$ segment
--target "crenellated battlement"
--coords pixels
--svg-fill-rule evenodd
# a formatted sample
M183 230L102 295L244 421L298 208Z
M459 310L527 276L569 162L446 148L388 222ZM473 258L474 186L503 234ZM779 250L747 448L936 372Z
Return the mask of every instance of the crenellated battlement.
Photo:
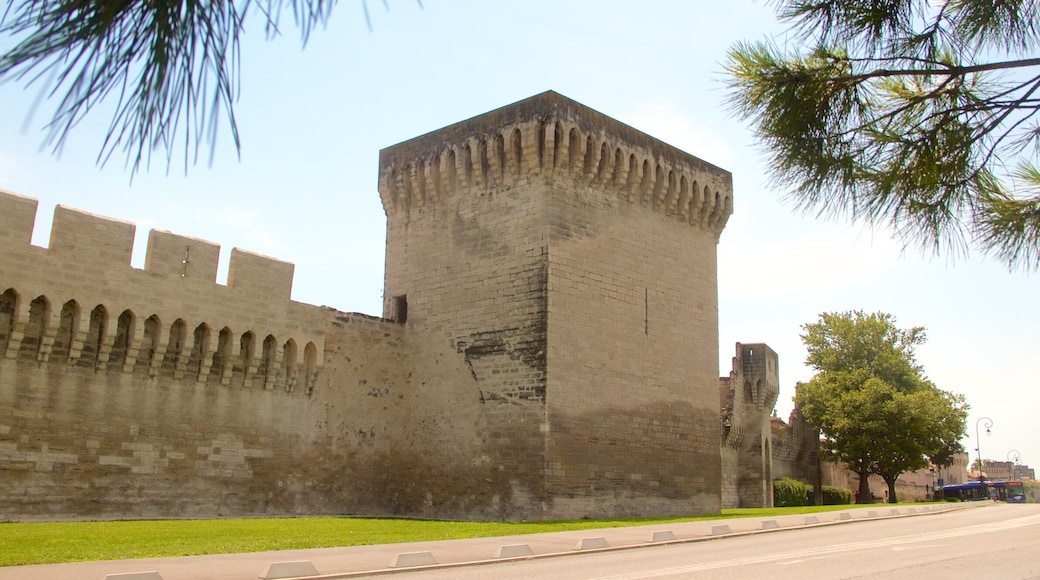
M112 272L122 268L130 270L136 225L60 205L55 208L48 251L58 261L82 264ZM158 230L150 230L144 272L164 278L178 278L200 284L216 284L216 279L220 246L211 242ZM242 298L262 300L286 300L290 299L294 269L293 264L235 248L231 252L229 272L226 287L237 289ZM0 236L4 241L5 251L17 251L18 245L30 246L38 205L37 200L0 190L0 214L3 226Z
M676 220L720 234L732 212L732 174L550 90L533 97L381 150L379 189L387 217L426 207L448 197L473 194L540 180L574 189L591 189L633 204L645 206Z
M62 206L55 209L49 248L34 247L31 242L38 201L0 190L0 361L61 365L203 383L233 384L294 391L299 382L306 393L314 388L324 346L323 309L291 301L293 264L233 248L226 287L216 283L220 246L210 242L158 230L150 231L144 270L130 266L136 225Z

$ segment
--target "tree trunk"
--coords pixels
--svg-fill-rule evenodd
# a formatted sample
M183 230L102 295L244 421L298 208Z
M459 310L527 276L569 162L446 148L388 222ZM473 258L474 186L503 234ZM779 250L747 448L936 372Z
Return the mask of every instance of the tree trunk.
M895 486L897 478L891 478L884 477L885 481L888 487L888 503L897 503L896 490Z
M817 429L815 439L816 467L814 493L815 499L815 505L820 506L824 505L823 483L822 470L822 457L820 439L820 431Z
M859 476L859 480L858 503L863 504L869 504L873 502L873 500L869 485L869 473L865 470L857 472Z

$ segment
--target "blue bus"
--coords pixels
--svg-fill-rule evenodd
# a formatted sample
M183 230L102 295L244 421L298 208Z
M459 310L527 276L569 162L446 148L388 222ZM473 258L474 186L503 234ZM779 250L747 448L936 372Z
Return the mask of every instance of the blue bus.
M943 497L947 499L954 498L961 501L981 501L990 499L1012 503L1026 503L1026 495L1022 481L973 481L955 485L947 485L942 487Z

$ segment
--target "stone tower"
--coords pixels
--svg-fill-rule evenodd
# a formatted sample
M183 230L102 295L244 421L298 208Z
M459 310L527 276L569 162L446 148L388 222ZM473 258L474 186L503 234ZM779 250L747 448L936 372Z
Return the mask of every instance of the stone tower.
M720 377L720 397L722 416L722 508L755 507L773 507L772 481L772 412L777 400L779 388L778 354L765 344L737 344L729 377Z
M536 516L557 518L716 512L721 507L718 390L717 243L733 207L731 174L556 93L547 92L380 151L379 189L388 222L387 233L384 317L399 322L416 350L410 364L423 381L460 381L445 368L458 363L466 368L485 408L478 416L486 448L499 460L507 456L514 501L519 492L540 509Z

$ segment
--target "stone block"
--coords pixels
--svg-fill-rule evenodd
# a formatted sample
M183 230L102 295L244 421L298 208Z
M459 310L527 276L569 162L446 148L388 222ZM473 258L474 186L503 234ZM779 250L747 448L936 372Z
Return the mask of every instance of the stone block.
M528 544L514 544L510 545L504 545L500 546L496 555L496 558L511 558L524 557L533 555L533 552Z
M652 531L650 535L649 542L658 542L671 541L676 540L676 537L672 531L668 530L664 530L660 531Z
M418 552L400 553L395 556L390 565L393 568L398 568L426 566L439 564L430 551L420 551Z
M584 538L578 541L575 548L577 550L584 550L608 548L610 546L607 540L603 537L593 537L589 538Z
M273 580L287 578L294 578L319 575L313 564L309 561L290 561L288 562L276 562L269 565L267 570L264 575L259 576L260 580Z

